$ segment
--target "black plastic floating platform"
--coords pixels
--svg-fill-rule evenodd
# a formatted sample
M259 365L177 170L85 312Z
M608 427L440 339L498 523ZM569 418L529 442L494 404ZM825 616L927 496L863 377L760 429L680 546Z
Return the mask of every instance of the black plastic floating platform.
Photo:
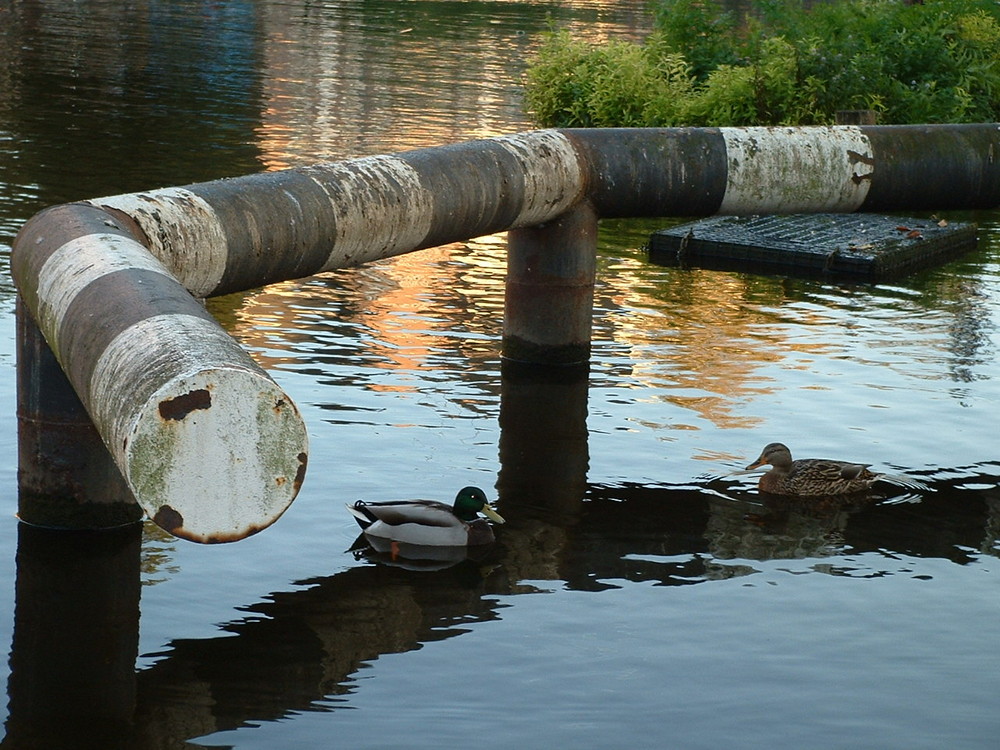
M804 276L849 277L859 280L876 281L901 276L919 269L937 264L976 247L976 224L868 214L799 214L767 216L719 216L658 231L651 236L648 247L650 261L661 265L684 266Z

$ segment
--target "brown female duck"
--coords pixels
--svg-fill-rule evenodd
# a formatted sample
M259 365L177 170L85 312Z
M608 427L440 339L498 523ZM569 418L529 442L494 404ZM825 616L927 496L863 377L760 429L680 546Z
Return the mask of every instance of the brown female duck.
M766 465L773 467L759 479L759 488L761 492L778 495L795 496L826 496L855 494L868 491L874 482L882 479L907 486L920 483L903 481L899 478L870 471L868 465L825 459L807 459L793 460L789 449L782 443L771 443L764 448L759 458L745 468L750 470Z

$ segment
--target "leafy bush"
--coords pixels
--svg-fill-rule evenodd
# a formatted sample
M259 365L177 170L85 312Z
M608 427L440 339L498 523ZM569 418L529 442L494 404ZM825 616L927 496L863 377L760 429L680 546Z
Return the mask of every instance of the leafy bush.
M526 103L539 122L590 127L672 125L676 123L678 102L691 96L692 82L688 65L681 53L664 49L655 37L643 46L622 42L612 42L602 47L592 47L571 37L567 31L552 32L527 74Z
M799 0L757 0L746 19L739 23L708 0L661 0L656 16L656 31L642 46L621 41L593 47L559 30L550 33L526 76L526 104L540 124L551 126L627 126L831 124L838 110L875 109L884 123L1000 121L1000 6L989 0L927 0L925 5L906 5L900 0L836 0L806 9Z

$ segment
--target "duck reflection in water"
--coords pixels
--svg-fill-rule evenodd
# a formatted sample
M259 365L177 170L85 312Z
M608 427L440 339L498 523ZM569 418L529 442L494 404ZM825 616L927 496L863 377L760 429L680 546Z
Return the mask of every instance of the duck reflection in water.
M380 502L359 501L347 508L362 528L362 537L373 554L366 555L377 560L398 565L410 560L412 567L422 569L439 569L453 565L475 554L469 554L494 543L495 537L492 526L480 513L496 523L503 524L504 520L488 503L484 490L470 486L460 489L452 506L431 500L411 500ZM352 549L360 548L357 542Z

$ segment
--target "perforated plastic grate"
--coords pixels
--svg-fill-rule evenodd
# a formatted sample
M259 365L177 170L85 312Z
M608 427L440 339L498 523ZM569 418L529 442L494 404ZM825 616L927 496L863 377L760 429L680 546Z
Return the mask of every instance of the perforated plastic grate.
M776 216L727 216L715 217L658 231L652 235L648 246L650 261L659 264L810 276L841 276L874 281L899 276L942 262L976 246L976 228L974 224L867 214L799 214Z

